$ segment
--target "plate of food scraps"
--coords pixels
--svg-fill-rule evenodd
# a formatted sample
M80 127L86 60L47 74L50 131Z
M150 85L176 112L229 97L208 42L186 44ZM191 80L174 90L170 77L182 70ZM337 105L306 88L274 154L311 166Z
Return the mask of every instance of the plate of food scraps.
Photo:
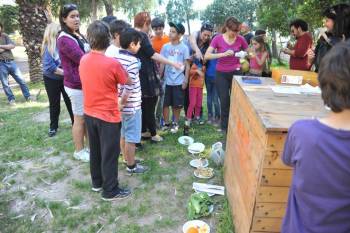
M194 220L186 222L183 226L183 233L210 233L210 229L209 225L205 222L200 220Z
M194 176L198 178L207 179L209 179L213 177L214 176L214 172L213 168L208 168L198 167L194 172Z

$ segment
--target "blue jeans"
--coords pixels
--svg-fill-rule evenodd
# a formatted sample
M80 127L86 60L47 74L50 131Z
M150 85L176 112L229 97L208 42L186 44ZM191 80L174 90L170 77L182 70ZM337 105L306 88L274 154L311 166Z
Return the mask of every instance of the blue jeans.
M220 118L220 106L219 99L215 83L215 78L211 77L206 77L205 81L206 85L207 95L207 105L208 115L208 119L215 117L216 118Z
M8 75L11 75L20 86L22 92L24 97L27 99L30 97L30 93L28 88L25 82L19 69L14 61L7 61L9 62L0 61L0 79L5 93L9 101L13 100L16 98L13 94L9 85Z

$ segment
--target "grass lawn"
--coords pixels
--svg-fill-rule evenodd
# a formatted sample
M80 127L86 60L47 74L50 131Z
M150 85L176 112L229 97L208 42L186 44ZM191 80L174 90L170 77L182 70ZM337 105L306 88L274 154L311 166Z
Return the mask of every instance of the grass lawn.
M32 93L37 93L41 88L41 94L36 102L25 103L19 89L15 89L17 105L13 107L8 106L4 93L0 97L0 232L107 232L130 233L165 233L182 232L182 226L187 220L187 202L192 192L192 182L207 182L203 180L199 180L193 176L193 169L189 166L189 162L193 157L187 152L186 148L177 142L177 138L183 134L181 129L178 134L160 133L166 140L158 144L144 143L144 149L137 152L137 156L145 159L145 163L152 169L144 175L127 176L124 165L119 164L119 181L121 185L132 189L133 196L122 201L108 202L101 201L99 194L91 191L91 183L88 163L77 161L72 158L73 147L70 122L63 101L58 135L50 139L47 135L49 122L48 102L45 90L42 84L30 85ZM224 233L234 232L231 217L226 198L222 196L214 196L215 208L213 214L209 217L204 219L212 228L211 232ZM206 147L204 155L208 155L212 144L223 139L213 126L194 126L190 135L197 141L204 143ZM223 185L223 179L222 168L215 167L215 177L207 181L214 184Z

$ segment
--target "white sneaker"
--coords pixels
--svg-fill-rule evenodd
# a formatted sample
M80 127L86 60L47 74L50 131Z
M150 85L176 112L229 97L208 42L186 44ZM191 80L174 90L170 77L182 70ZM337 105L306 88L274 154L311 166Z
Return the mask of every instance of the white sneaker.
M170 132L174 134L178 132L179 128L178 124L177 123L173 123L173 124L170 131L172 131Z
M90 154L84 149L82 149L82 150L78 152L74 152L73 157L78 160L80 160L84 162L89 162L90 160Z

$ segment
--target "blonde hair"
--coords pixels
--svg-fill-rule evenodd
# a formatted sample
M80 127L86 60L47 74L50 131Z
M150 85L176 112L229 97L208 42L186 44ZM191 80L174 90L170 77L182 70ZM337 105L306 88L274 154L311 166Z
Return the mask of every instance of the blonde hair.
M52 23L48 24L45 30L42 43L41 51L41 55L43 55L44 52L46 47L47 47L49 53L53 56L55 52L56 48L56 42L57 36L61 28L60 25L59 25L55 23Z

